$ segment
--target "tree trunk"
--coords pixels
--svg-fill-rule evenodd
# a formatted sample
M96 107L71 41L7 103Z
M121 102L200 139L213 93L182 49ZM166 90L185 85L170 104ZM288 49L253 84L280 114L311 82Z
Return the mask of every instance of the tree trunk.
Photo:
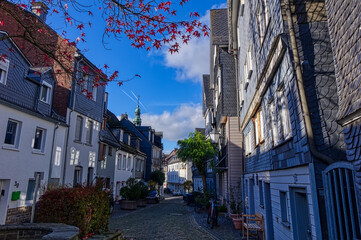
M207 188L206 175L201 175L202 179L203 187L203 191L204 193L207 192Z

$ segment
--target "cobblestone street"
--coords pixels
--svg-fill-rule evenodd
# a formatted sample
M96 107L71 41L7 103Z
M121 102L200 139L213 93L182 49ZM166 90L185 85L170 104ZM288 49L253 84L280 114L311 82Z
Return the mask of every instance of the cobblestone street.
M202 213L198 214L193 211L193 208L185 205L181 197L170 197L155 205L149 205L143 209L138 209L132 212L128 211L120 210L118 205L110 219L109 228L110 231L120 230L126 237L138 240L143 239L173 239L179 240L191 239L189 240L216 239L224 240L231 239L240 239L240 232L235 231L230 220L220 216L219 225L212 229L206 224L206 213Z

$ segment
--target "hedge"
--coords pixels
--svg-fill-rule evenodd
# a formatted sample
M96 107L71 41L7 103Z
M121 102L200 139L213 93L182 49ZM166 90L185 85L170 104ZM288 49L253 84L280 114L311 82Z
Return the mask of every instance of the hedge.
M100 232L98 231L106 231L107 229L109 217L109 196L99 188L90 186L85 187L67 188L52 189L43 194L37 204L37 208L35 218L36 222L45 222L62 223L75 226L80 229L80 237L86 237Z

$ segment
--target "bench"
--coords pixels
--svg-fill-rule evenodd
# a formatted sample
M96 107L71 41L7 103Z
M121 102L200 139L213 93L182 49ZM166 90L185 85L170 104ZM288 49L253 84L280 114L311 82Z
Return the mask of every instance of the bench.
M249 236L252 235L251 231L255 231L256 233L254 234L258 236L258 232L262 232L262 237L263 240L265 239L264 224L264 220L263 216L259 213L255 213L254 215L252 214L243 214L243 228L242 226L243 238L245 234L246 231L247 236L247 240L249 240Z

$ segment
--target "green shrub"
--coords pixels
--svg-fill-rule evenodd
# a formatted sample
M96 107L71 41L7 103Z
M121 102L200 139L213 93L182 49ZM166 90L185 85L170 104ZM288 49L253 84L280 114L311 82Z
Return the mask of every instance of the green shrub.
M195 202L203 206L204 207L209 207L210 205L210 198L208 194L201 194L195 197Z
M227 207L224 205L219 206L217 208L218 212L227 212Z
M135 200L142 199L146 198L148 195L148 187L142 182L135 183L131 181L128 180L127 183L129 183L128 185L121 188L120 191L120 195L124 198L131 201Z
M62 223L75 226L80 229L80 237L83 237L99 233L99 231L107 230L109 215L109 196L99 188L88 186L87 187L65 188L54 189L48 191L43 195L41 197L37 205L37 209L35 217L36 222L45 222Z

